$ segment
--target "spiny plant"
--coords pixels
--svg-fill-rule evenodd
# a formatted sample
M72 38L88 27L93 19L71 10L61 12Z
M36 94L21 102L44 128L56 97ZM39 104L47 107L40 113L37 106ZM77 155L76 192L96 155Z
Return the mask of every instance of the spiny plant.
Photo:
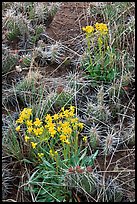
M32 45L36 44L36 43L39 39L42 32L43 34L43 29L44 31L43 26L44 25L40 25L36 27L35 30L34 34L32 35L31 36L29 42L29 44L33 44Z
M39 42L38 46L35 49L36 54L38 58L42 58L40 59L43 63L46 62L50 64L54 64L55 63L59 64L62 63L63 59L64 61L64 47L60 44L62 43L57 42L54 44L49 45L49 44L45 46L44 46L42 42Z
M27 40L26 39L29 35L30 29L28 28L30 28L28 19L26 19L22 13L18 14L18 16L16 16L16 14L14 10L12 9L10 10L8 10L3 18L3 26L5 30L6 28L7 32L6 34L7 40L12 41L13 41L19 38L19 39L23 38L23 40Z
M122 134L123 140L126 144L133 145L134 147L135 143L135 118L134 113L129 120L128 123L129 124L125 127L123 127Z
M105 132L107 133L103 135L104 134L100 135L100 145L102 150L102 154L107 155L109 155L114 151L119 148L119 147L123 142L122 136L121 138L120 136L120 132L115 129L115 127L112 127L112 130L111 128L107 128L109 129Z
M26 55L22 55L20 59L20 63L21 67L30 67L32 58L32 55L30 54L24 54Z
M3 44L2 51L2 73L4 74L10 71L15 68L15 66L18 62L19 58L18 54L15 54L10 52L8 47L5 47Z
M87 102L85 102L85 104L83 108L81 108L83 113L87 119L89 118L93 120L95 121L93 122L99 122L104 121L102 122L108 121L111 115L111 113L109 109L109 105L108 107L105 103L105 94L107 93L104 93L103 88L104 87L100 87L97 91L97 93L93 98L93 95L91 99L91 97L87 97Z
M76 166L75 168L71 167L69 169L68 173L66 175L65 182L69 189L76 189L77 191L77 192L85 194L86 196L88 195L92 196L96 194L97 179L96 178L97 175L94 174L93 169L91 166L84 168L80 166Z
M96 125L95 127L91 127L88 132L89 136L89 143L92 148L95 149L99 146L100 142L100 135L101 131L99 131L99 129Z
M11 171L10 167L8 166L9 164L8 158L7 161L3 156L2 161L2 197L3 201L5 198L6 200L8 193L9 195L12 188L12 182L14 178Z
M60 3L50 3L46 5L46 3L40 2L42 3L33 2L33 4L29 12L29 18L31 19L31 23L35 26L39 24L42 24L48 27L51 23L56 13L57 12L60 5Z
M119 183L120 182L116 181L116 179L111 176L110 175L107 179L106 177L105 184L105 189L102 196L104 198L99 198L104 201L102 202L121 202L123 197L123 192L122 192L123 190L120 186L119 188Z

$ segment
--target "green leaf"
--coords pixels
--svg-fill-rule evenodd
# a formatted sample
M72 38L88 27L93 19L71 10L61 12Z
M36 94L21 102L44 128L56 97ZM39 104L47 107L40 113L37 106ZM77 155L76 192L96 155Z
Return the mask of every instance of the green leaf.
M79 160L79 164L82 159L83 161L83 159L86 155L87 151L87 147L86 149L82 155ZM82 161L82 163L83 163L83 162Z
M55 169L53 165L51 165L48 161L44 160L43 163L45 165L51 168L51 169Z
M95 160L99 150L95 150L97 151L92 155L92 159Z

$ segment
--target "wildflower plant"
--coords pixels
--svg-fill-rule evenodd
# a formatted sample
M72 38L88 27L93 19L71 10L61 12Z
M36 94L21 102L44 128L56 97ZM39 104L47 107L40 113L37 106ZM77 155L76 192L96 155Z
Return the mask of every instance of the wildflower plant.
M100 81L109 82L113 81L114 78L117 73L115 62L116 55L113 48L109 45L109 31L107 25L103 23L97 23L93 26L87 26L82 28L82 29L86 34L87 49L86 50L86 57L81 61L82 66L90 78L96 81Z
M71 105L67 110L63 106L60 112L56 113L53 115L47 114L42 118L34 117L32 113L32 108L24 108L19 115L19 117L16 121L16 127L15 127L17 134L21 134L23 136L25 144L26 145L30 146L33 158L33 162L38 165L39 173L39 177L43 171L46 171L54 181L54 175L51 175L50 171L54 168L54 174L59 176L58 177L60 181L60 176L63 176L64 180L64 184L65 188L68 184L65 181L66 175L70 168L76 168L81 165L80 172L78 168L77 173L82 173L85 171L81 171L81 169L85 169L90 166L92 168L96 157L98 153L98 150L90 156L86 156L87 152L87 147L83 150L81 144L85 144L87 140L87 136L84 136L80 144L79 137L80 133L84 127L84 123L80 122L78 117L76 117L75 112L75 107ZM52 169L48 170L49 166L53 167ZM33 178L29 183L33 182ZM60 182L56 180L55 182ZM56 187L53 185L54 189Z
M37 118L34 119L32 116L32 109L30 108L24 108L19 117L16 121L17 124L16 131L20 133L22 125L23 126L25 126L25 130L24 139L27 144L28 142L30 146L34 149L36 158L41 158L47 155L50 156L51 159L56 162L56 166L58 167L59 158L63 157L63 159L70 159L72 152L78 153L78 137L84 126L75 115L74 112L75 108L74 106L70 106L70 108L65 110L63 106L62 110L58 114L56 113L52 116L49 114L46 115L44 120Z

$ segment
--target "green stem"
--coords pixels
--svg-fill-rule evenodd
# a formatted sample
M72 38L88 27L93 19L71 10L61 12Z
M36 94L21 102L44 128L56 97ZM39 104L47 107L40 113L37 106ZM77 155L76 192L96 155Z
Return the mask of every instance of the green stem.
M90 61L91 66L92 64L92 60L90 50L90 45L91 47L90 42L90 37L87 33L86 37L87 43L88 50L87 48L88 52Z
M57 174L58 174L59 162L59 155L55 155L55 159L56 163Z
M76 131L75 142L75 155L77 155L78 149L78 135Z

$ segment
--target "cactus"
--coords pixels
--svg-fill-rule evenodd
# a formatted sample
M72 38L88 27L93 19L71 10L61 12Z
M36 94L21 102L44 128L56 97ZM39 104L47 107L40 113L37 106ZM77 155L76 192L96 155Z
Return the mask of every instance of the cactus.
M14 68L18 61L19 57L17 54L13 54L9 52L7 47L3 46L2 51L2 73L4 74L10 71Z

